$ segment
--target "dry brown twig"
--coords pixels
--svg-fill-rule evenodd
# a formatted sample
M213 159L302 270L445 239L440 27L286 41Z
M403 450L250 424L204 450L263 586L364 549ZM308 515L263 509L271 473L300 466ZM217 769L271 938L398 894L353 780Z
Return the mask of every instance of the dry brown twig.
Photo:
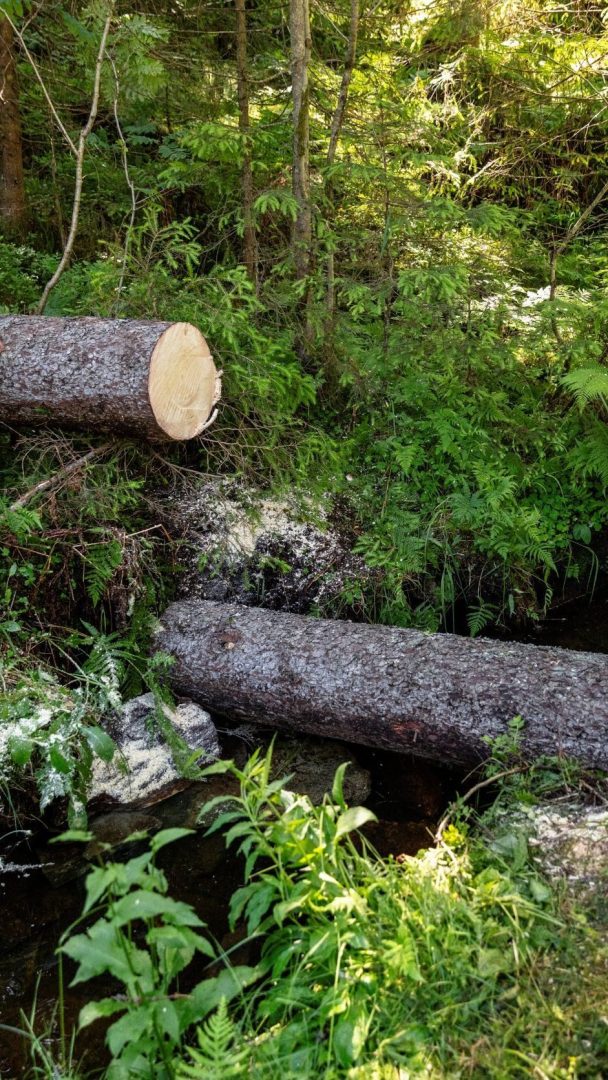
M88 462L111 448L111 444L106 443L91 450L84 455L68 463L51 476L35 485L11 504L8 510L15 511L22 508L36 496L62 482L69 476L85 466Z
M438 843L441 839L442 835L453 816L458 805L469 801L475 794L502 779L508 776L522 771L523 766L516 766L498 773L479 782L471 788L454 804L450 807L440 822L435 833L435 842Z

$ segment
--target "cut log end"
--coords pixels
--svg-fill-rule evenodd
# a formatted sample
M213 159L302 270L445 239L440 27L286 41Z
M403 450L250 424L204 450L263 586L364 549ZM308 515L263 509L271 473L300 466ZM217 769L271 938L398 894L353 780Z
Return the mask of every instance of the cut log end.
M198 329L184 322L171 325L158 339L151 358L148 385L150 405L159 428L171 439L184 440L193 438L200 434L208 422L219 396L219 377L206 341Z
M115 431L153 440L187 440L198 436L214 419L222 385L205 339L196 327L184 322L173 324L156 320L73 317L0 315L0 421L26 425L52 422L67 427L85 427L89 430Z

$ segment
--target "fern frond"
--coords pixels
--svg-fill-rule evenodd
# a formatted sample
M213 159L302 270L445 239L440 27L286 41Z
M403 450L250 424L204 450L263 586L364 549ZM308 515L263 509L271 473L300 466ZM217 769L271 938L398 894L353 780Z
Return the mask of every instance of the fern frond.
M591 402L598 401L608 410L608 369L596 365L579 368L563 376L561 382L574 396L581 411Z
M39 514L24 507L20 507L12 508L8 506L0 510L0 529L5 529L21 541L36 531L42 529L42 524Z
M117 539L113 538L106 541L88 545L86 550L85 575L85 582L87 593L95 607L101 601L115 572L122 562L123 554L123 548Z
M598 420L589 432L577 445L571 453L570 458L574 467L586 476L593 476L600 480L604 488L608 488L608 426Z
M454 493L448 497L448 504L451 510L454 523L458 526L472 526L477 522L483 503L479 493L467 491L460 491Z
M177 1074L180 1080L243 1080L248 1074L249 1052L247 1048L238 1044L239 1030L228 1014L226 1001L223 997L216 1011L197 1029L198 1048L189 1048L192 1063L181 1063Z
M470 609L467 615L467 623L469 631L471 637L475 637L489 624L493 622L496 615L497 608L493 605L486 603L480 599L478 606Z

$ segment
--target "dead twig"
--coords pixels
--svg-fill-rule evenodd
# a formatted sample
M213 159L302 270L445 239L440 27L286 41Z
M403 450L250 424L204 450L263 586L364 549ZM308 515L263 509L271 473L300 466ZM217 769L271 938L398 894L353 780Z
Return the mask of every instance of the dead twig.
M84 455L64 466L51 476L35 485L9 506L9 511L15 511L21 509L36 496L63 481L69 476L80 469L95 457L110 449L111 444L107 443L91 450Z
M77 157L77 149L57 111L34 59L25 42L23 35L19 29L15 24L8 13L4 10L3 15L7 20L11 26L23 52L27 59L41 88L52 115L58 127L66 141L72 153Z
M96 61L92 101L88 119L80 133L76 157L76 173L71 223L69 233L59 265L45 287L37 309L37 314L43 314L50 294L57 284L69 262L72 252L78 227L83 181L83 173L84 159L87 141L96 120L99 102L101 78L101 74L112 17L111 8L104 25Z

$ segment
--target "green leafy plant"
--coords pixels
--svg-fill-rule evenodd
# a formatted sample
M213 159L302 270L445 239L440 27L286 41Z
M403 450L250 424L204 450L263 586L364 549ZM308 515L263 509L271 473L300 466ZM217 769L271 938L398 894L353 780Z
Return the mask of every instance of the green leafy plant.
M31 776L38 792L40 808L43 812L56 798L67 799L68 818L73 823L82 822L85 817L86 794L94 755L110 762L114 753L114 744L99 722L99 718L120 701L116 684L104 677L90 677L81 685L69 688L60 684L50 673L41 669L34 674L12 676L12 686L0 695L0 759L5 784Z
M107 1038L113 1059L106 1076L115 1077L325 1076L335 1078L397 1077L401 1070L413 1076L458 1076L464 1061L471 1061L472 1076L520 1077L522 1060L538 1060L546 1074L565 1079L579 1038L591 1038L588 1062L593 1076L608 1048L601 1021L605 975L592 978L594 1000L575 1036L561 1018L571 1008L571 950L585 944L600 960L601 948L584 921L563 922L557 896L531 863L525 835L502 828L490 816L481 830L457 814L437 847L400 861L380 859L357 831L374 817L361 807L347 808L343 795L344 765L336 774L332 794L318 807L289 790L289 779L270 781L271 756L256 752L242 770L227 762L211 766L206 775L228 772L239 780L239 795L210 801L201 813L213 832L221 829L244 858L244 885L233 894L230 921L251 945L257 941L261 959L255 967L234 967L204 934L204 926L189 906L171 901L154 856L165 844L184 835L184 830L166 830L151 841L150 850L122 864L107 862L88 874L85 912L89 928L64 942L61 949L77 963L76 981L111 972L121 988L115 995L85 1006L80 1021L83 1026L99 1018L112 1018ZM178 993L176 979L199 951L214 967L189 995ZM555 974L566 964L567 979ZM511 743L496 752L511 754ZM515 724L510 739L517 743Z
M113 1017L105 1038L113 1060L106 1073L108 1080L126 1080L130 1077L165 1080L177 1076L177 1053L183 1045L186 1032L221 1004L239 995L244 987L258 980L261 970L245 966L227 968L200 983L188 996L178 993L178 978L198 954L221 962L221 954L203 932L206 926L189 905L169 898L165 874L156 866L155 857L164 846L188 835L190 830L177 828L161 831L151 840L149 850L123 864L109 862L91 871L87 878L83 917L97 917L82 934L69 934L60 951L78 964L72 985L109 973L122 987L119 994L86 1004L80 1013L79 1024L81 1030L100 1018ZM215 1036L221 1046L221 1016L209 1030L207 1047ZM65 834L68 839L89 839L88 834Z
M249 1008L248 1021L258 1032L256 1058L259 1068L282 1067L310 1075L321 1068L341 1076L364 1062L397 1063L412 1069L444 1042L441 1033L458 1012L465 1026L491 1014L493 1000L518 978L535 948L547 940L552 917L535 902L524 880L516 886L506 867L489 866L482 857L445 848L398 865L379 861L360 839L356 844L350 835L373 817L367 809L346 807L342 793L343 767L337 772L331 798L315 809L305 796L290 794L288 781L269 781L270 760L255 754L243 771L230 768L240 780L241 796L211 825L211 831L226 827L226 843L235 843L244 858L247 884L235 893L231 905L231 924L244 923L248 934L262 934L262 960L271 980ZM519 927L516 948L511 948L515 924ZM217 799L202 810L205 816L218 805ZM462 1001L474 1002L463 1018ZM207 770L213 774L227 767L220 764Z

